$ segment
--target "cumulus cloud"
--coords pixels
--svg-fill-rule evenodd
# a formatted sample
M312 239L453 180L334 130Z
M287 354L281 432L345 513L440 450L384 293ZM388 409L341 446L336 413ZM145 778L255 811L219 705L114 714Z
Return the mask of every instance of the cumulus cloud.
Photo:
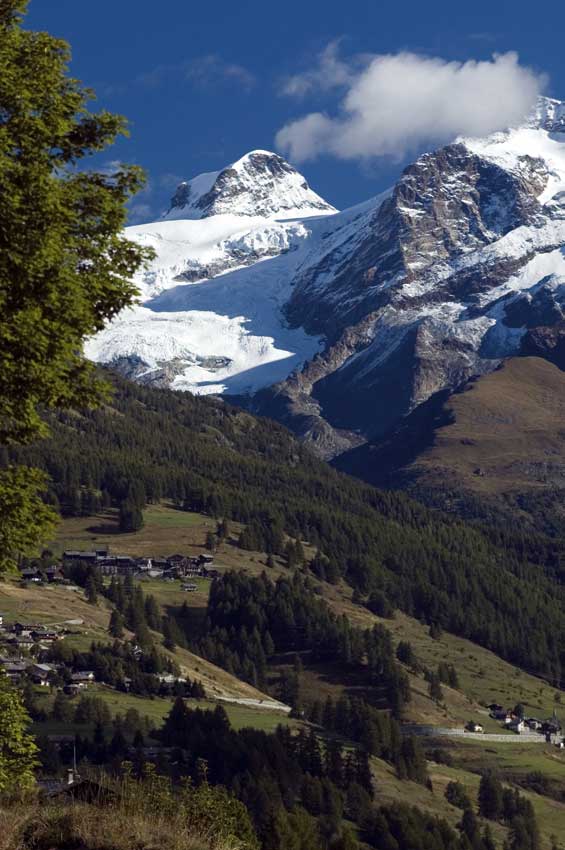
M393 55L375 55L363 69L352 73L347 83L347 89L335 115L313 112L284 126L276 135L276 145L294 161L313 159L322 154L329 154L342 159L366 159L379 156L387 156L399 159L408 153L428 145L446 143L458 136L483 136L516 124L530 111L545 83L545 77L520 64L517 53L494 55L490 61L455 62L403 52ZM315 87L321 65L306 78L304 84L310 93Z

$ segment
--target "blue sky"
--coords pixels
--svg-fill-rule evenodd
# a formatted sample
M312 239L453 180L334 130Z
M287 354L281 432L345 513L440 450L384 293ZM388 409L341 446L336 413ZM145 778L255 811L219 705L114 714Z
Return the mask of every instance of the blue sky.
M276 4L254 0L199 0L169 0L161 3L147 0L99 0L95 3L78 3L74 0L31 0L27 27L46 30L71 42L73 54L72 72L97 91L99 105L126 115L131 123L131 139L119 143L107 156L144 165L150 177L149 189L135 203L133 215L136 220L149 220L159 214L179 179L220 168L253 148L275 149L275 135L282 126L312 111L335 114L347 88L311 86L298 97L288 95L288 80L316 68L319 54L332 43L339 62L352 69L362 64L365 54L392 54L403 51L450 61L489 60L494 53L518 52L520 64L547 74L546 93L565 100L564 4L554 0L539 0L534 4L518 0L475 0L471 3L414 0L392 3L363 0L292 0ZM411 154L341 158L326 152L299 165L313 188L341 209L363 200L389 186Z

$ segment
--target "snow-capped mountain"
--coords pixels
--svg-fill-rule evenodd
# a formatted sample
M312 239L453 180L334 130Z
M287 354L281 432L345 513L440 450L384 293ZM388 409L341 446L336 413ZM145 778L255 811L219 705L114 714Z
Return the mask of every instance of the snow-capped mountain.
M532 331L551 326L553 342L565 334L565 103L543 98L525 124L485 139L464 139L417 158L388 193L340 214L308 188L302 176L275 154L256 150L228 168L181 184L163 221L128 229L128 235L156 248L157 260L139 280L143 305L125 313L88 344L87 355L96 360L115 363L132 376L194 391L255 394L250 406L287 423L328 457L383 433L438 391L457 388L473 375L489 372L506 356L522 353L545 335Z
M306 334L301 328L290 329L281 311L291 293L291 282L312 234L322 227L324 218L337 210L311 190L303 177L277 154L255 150L223 170L199 176L178 186L169 210L158 222L127 228L127 236L156 250L156 260L136 279L141 293L141 304L126 311L86 345L86 355L97 362L111 363L131 377L199 393L249 393L283 379L317 352L320 344L319 336Z
M335 212L335 208L325 201L311 189L303 176L281 157L274 153L262 150L254 150L220 171L203 174L179 185L165 218L197 219L225 214L252 216L277 216L286 218L299 217Z

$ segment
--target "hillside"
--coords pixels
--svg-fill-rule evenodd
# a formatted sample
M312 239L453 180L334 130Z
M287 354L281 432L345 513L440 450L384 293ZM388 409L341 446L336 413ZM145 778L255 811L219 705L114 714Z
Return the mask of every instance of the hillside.
M565 484L565 373L548 361L533 356L506 360L497 371L469 383L459 392L438 397L425 411L421 410L409 417L401 429L387 440L341 459L340 466L371 480L402 488L430 504L468 516L488 519L518 529L528 526L538 531L561 536L565 530L562 497Z
M339 615L346 615L351 623L366 628L378 623L391 632L395 643L409 640L420 662L433 670L442 661L455 665L460 683L457 690L444 686L440 705L430 698L425 677L407 668L413 697L402 712L405 722L460 727L471 718L479 719L490 732L499 731L499 724L488 718L485 705L493 700L509 706L521 701L529 713L548 717L555 708L561 713L560 695L549 685L507 663L481 647L446 632L433 639L425 625L397 611L393 619L382 619L351 599L351 590L344 582L334 585L315 579L317 591ZM478 735L465 740L439 738L429 744L428 770L433 786L431 790L415 782L400 780L391 764L376 757L371 762L379 806L403 801L447 820L455 828L461 813L443 797L448 781L459 781L476 802L480 770L496 766L507 783L524 784L535 770L546 775L555 794L561 787L559 775L564 756L545 744L521 744L518 736L510 735L504 744L482 743ZM205 515L183 512L163 504L146 508L144 528L137 533L119 533L115 512L108 511L98 516L65 519L51 548L56 552L68 547L92 547L109 544L113 552L165 554L174 540L177 548L194 553L204 550L205 537L213 522ZM241 550L237 544L243 526L232 524L229 540L221 543L215 559L219 569L236 568L256 577L267 570L273 579L290 575L283 558L276 558L273 567L266 567L266 552ZM357 692L344 667L309 662L304 653L299 689L306 700ZM112 714L134 708L159 724L172 706L169 700L122 694L97 685L90 692L109 704ZM527 792L540 821L543 848L551 847L551 834L557 834L565 821L564 804L538 793ZM28 599L28 612L52 611L53 618L67 613L62 589L46 587L19 590L20 597ZM272 731L282 718L265 710L259 711L227 703L228 716L235 729L247 726ZM141 581L144 591L157 597L164 613L178 610L185 598L179 582ZM206 611L210 582L199 582L199 591L189 596L192 611ZM269 674L274 688L281 672L293 669L287 658L273 658ZM76 597L74 613L99 617L105 602L94 608ZM51 721L38 727L42 732L61 733L66 728ZM449 765L437 763L430 755L439 749L451 760ZM501 825L493 824L494 834L501 842L507 832ZM186 651L177 648L175 656L182 663ZM198 672L208 663L198 659ZM213 707L205 701L200 707Z
M61 414L51 419L53 437L29 449L13 450L12 457L45 468L53 479L51 498L68 514L92 513L92 507L137 499L148 503L167 496L181 508L241 522L249 526L248 548L275 551L284 546L284 534L310 542L320 553L322 572L333 581L341 577L363 594L380 588L395 607L482 644L542 674L554 675L560 669L565 619L559 600L562 591L551 579L549 555L545 550L528 552L529 564L515 540L490 541L481 532L435 514L400 494L383 493L332 470L298 443L283 427L214 401L147 388L116 379L116 391L111 406L79 414Z

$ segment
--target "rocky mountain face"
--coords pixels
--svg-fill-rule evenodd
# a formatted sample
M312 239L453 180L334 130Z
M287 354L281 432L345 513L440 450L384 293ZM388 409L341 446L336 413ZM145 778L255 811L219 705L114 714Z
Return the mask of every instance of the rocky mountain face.
M253 410L282 420L328 459L387 435L427 401L464 385L471 377L490 373L508 356L523 354L543 356L560 365L565 358L565 103L542 98L535 113L522 126L484 139L463 139L417 158L388 193L340 214L311 190L301 175L276 154L255 150L227 168L181 184L163 221L130 229L128 235L156 248L158 259L139 281L143 294L143 306L120 317L88 345L87 352L93 359L116 363L142 380L194 391L236 395Z
M327 458L340 454L347 439L353 447L361 440L379 440L419 406L439 392L456 389L473 376L492 372L504 357L519 353L542 354L548 347L559 358L565 338L562 306L565 300L565 149L564 104L543 100L537 116L527 126L484 140L463 140L421 157L406 169L389 196L377 204L368 222L364 223L363 236L345 256L337 250L311 266L297 280L285 312L290 321L326 338L326 350L281 386L261 393L256 408L263 413L273 412L319 448Z
M182 182L176 190L165 218L203 218L224 214L258 216L270 216L278 214L282 217L309 215L337 211L332 206L311 190L305 178L280 156L269 151L255 150L220 171L202 175L189 181Z

